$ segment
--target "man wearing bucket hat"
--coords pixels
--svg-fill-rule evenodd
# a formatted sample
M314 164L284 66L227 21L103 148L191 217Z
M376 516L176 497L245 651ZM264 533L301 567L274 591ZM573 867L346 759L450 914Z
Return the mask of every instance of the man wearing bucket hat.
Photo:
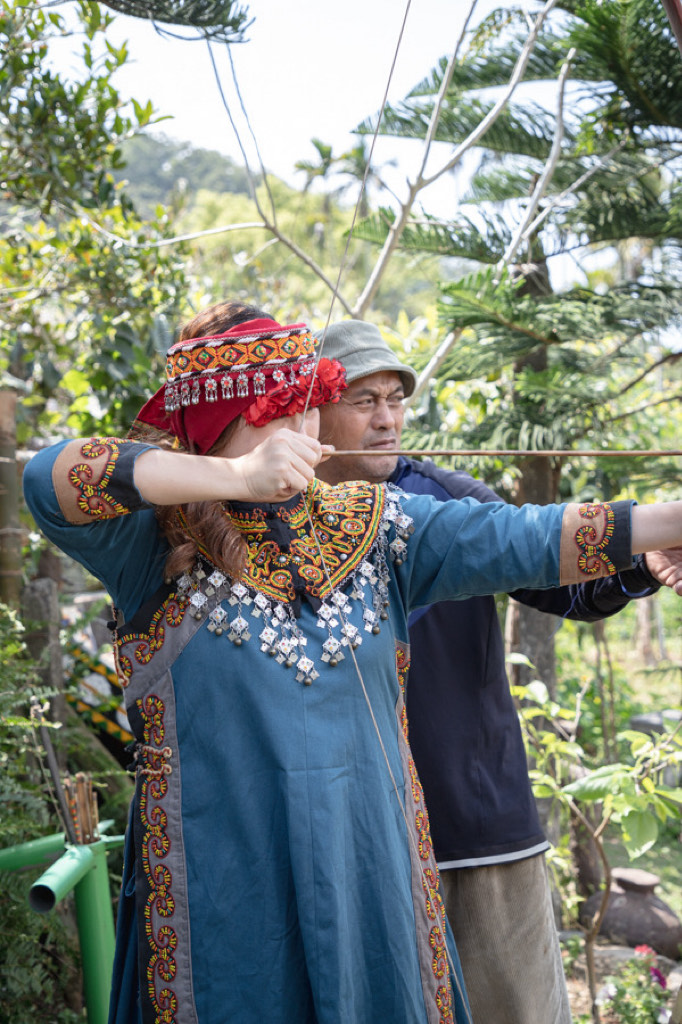
M454 931L475 1022L505 1024L569 1024L571 1018L544 858L549 845L542 831L529 781L522 737L505 670L504 645L493 596L433 604L412 613L409 621L411 663L406 696L410 743L424 790L448 916ZM430 494L440 501L470 497L482 502L500 502L500 496L465 472L444 470L429 462L397 457L403 420L403 399L413 393L418 378L413 368L400 362L373 324L348 319L315 333L323 355L344 365L348 387L338 404L321 407L320 441L360 454L334 457L317 468L317 475L331 484L357 479L393 483L409 493ZM654 593L661 585L651 572L663 570L658 554L638 558L634 567L605 579L546 591L519 590L511 595L521 602L559 616L589 621L612 615L634 598Z

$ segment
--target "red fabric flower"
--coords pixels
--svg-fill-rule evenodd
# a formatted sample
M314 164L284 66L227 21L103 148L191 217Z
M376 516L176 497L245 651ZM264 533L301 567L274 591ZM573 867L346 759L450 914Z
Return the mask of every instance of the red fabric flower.
M266 394L258 397L241 412L244 420L254 426L261 427L275 419L294 415L305 408L308 395L310 390L309 408L338 401L342 390L346 388L345 371L341 364L336 360L321 358L318 363L311 391L309 376L301 375L295 384L285 381L279 382L271 388L267 387Z

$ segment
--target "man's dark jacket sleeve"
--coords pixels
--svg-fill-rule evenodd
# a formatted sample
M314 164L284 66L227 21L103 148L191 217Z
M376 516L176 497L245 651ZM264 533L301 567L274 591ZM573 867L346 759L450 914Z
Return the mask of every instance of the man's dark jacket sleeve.
M584 583L545 590L518 590L509 595L524 604L557 616L582 621L594 621L608 617L618 612L632 599L650 595L658 591L661 586L648 570L644 555L637 555L634 560L632 568L615 574ZM418 463L419 472L427 479L439 485L453 498L473 497L482 502L498 502L504 500L491 489L465 472L443 470L430 462Z
M504 644L493 596L443 602L416 610L409 619L411 659L407 688L407 708L410 742L426 798L436 856L441 868L464 868L498 864L540 854L549 847L541 827L528 776L526 755L517 713L506 676ZM611 577L551 590L517 592L512 596L535 608L560 616L589 621L615 614L632 597L653 593L658 587L641 559L632 568ZM409 493L430 494L442 501L470 496L483 502L501 501L493 491L466 473L443 470L429 462L400 459L391 481Z

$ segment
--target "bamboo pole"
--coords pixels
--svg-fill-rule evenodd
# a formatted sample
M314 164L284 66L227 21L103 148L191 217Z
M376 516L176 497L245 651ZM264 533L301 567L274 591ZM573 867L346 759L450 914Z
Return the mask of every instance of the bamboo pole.
M682 53L682 4L681 0L661 0L665 9L680 50Z

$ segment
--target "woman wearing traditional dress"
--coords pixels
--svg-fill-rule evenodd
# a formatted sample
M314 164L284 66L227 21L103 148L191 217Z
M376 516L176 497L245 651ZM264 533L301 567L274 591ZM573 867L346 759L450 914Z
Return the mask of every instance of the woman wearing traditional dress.
M321 359L314 374L313 337L304 325L282 326L251 307L223 303L192 319L168 355L167 382L143 408L128 441L109 438L63 442L36 455L25 471L25 497L45 535L103 581L118 611L115 647L136 747L137 784L128 836L110 1015L111 1024L442 1024L469 1021L457 957L443 912L422 793L410 754L402 691L409 662L407 615L412 608L450 598L578 581L628 566L633 551L682 543L681 504L633 509L630 504L517 508L469 501L443 503L370 484L326 485L314 479L314 467L330 452L317 441L317 405L338 399L343 383L340 365Z

